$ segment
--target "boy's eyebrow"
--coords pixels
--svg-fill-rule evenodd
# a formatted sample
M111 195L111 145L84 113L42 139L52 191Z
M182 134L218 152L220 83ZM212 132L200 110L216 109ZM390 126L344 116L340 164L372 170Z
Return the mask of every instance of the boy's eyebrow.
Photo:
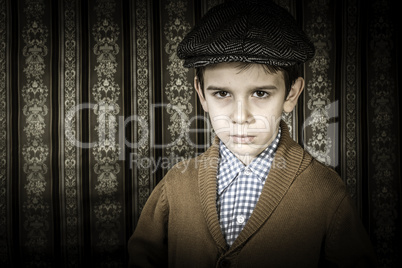
M252 91L265 90L277 90L278 88L274 85L265 85L267 86L263 86L253 87L251 89ZM210 85L210 86L207 87L206 90L221 91L230 91L230 88L224 87L222 87Z
M230 89L226 87L210 86L209 86L205 89L207 90L222 91L227 91Z
M263 86L252 88L254 90L277 90L278 88L276 86L272 85L265 85L267 86Z

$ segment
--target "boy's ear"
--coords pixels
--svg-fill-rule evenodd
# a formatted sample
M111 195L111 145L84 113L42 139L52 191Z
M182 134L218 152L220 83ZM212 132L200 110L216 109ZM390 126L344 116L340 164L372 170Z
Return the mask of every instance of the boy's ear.
M302 77L298 77L292 86L284 103L284 105L283 110L288 113L292 112L297 103L298 99L304 88L304 80Z
M202 90L200 82L197 76L195 76L194 79L194 86L198 95L200 102L205 112L208 112L208 106L204 96L203 89Z

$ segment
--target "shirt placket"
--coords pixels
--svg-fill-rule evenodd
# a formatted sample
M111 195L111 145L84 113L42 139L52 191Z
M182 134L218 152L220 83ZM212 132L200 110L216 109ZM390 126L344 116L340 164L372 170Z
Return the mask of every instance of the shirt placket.
M246 168L240 172L237 179L236 190L236 195L237 197L233 209L234 212L231 221L231 231L233 235L231 235L231 243L233 243L243 229L251 215L251 211L254 209L253 205L254 202L250 200L250 195L254 196L255 192L248 189L251 184L255 184L255 180L252 179L253 173L249 168Z

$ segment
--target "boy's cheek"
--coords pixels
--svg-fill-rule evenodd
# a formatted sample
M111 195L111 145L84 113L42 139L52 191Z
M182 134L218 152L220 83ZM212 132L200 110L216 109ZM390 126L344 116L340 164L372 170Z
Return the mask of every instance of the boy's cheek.
M210 113L210 119L215 131L222 128L225 129L230 129L231 121L230 117L228 115L222 114L217 115L213 113Z

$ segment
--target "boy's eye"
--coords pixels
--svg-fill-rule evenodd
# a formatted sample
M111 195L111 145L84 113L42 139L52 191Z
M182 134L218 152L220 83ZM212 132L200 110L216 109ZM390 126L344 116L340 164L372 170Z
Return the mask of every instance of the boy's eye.
M264 98L269 96L269 93L268 93L264 91L255 91L253 95L255 97L260 98Z
M214 93L215 96L219 98L225 98L230 96L230 94L228 92L224 91L218 91Z

